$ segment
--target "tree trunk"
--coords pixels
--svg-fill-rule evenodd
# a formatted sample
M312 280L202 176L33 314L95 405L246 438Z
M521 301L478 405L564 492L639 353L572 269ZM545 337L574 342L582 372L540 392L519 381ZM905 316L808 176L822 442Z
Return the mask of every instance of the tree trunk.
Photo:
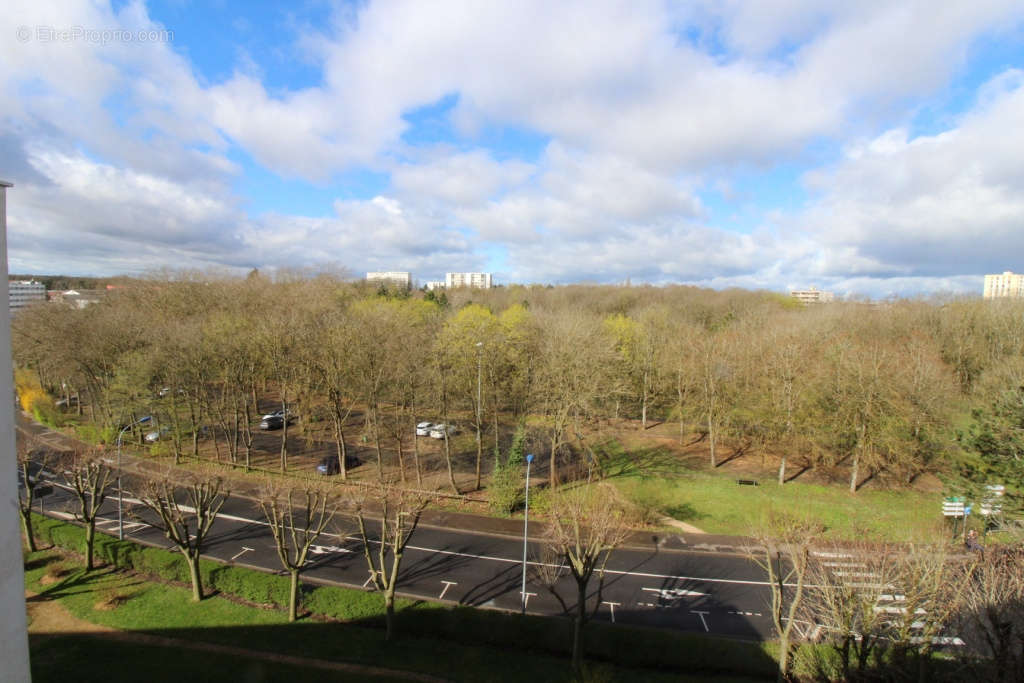
M384 594L385 606L385 621L386 627L385 640L390 641L392 637L393 633L394 603L394 593L390 590L386 590Z
M642 419L641 424L644 431L647 427L647 398L648 390L647 386L648 382L648 373L645 371L643 375L642 392Z
M397 456L400 473L400 479L403 485L407 482L404 458L404 448L403 450L404 439L403 435L404 431L404 427L402 424L400 412L398 403L396 401L395 408L395 418L396 422L395 431L397 451Z
M86 572L91 571L94 567L94 553L95 531L95 518L86 523Z
M379 405L374 401L372 411L372 415L374 439L377 462L378 479L383 482L383 466L382 453L380 441L379 416Z
M282 410L284 411L281 442L280 453L280 460L281 472L283 473L287 471L287 457L288 453L287 448L288 421L287 404L287 400L282 397Z
M476 422L476 467L475 465L476 479L475 490L479 491L481 488L481 471L482 451L481 426L478 412L478 418Z
M551 440L550 465L549 476L549 490L553 492L557 487L559 482L558 480L556 459L558 443L557 437L553 436Z
M35 552L37 548L33 532L31 516L31 508L32 500L30 496L27 502L26 507L20 510L23 528L26 538L27 547L30 552Z
M337 454L339 465L339 473L343 481L347 479L346 455L346 448L342 423L340 416L336 414L334 418L335 425L334 425L337 450Z
M444 432L444 450L447 469L450 484L455 494L459 495L460 493L454 477L453 466L451 457L449 437L447 428L442 431ZM449 425L446 420L445 425Z
M859 474L859 450L854 452L851 471L850 485L849 489L851 493L857 493L857 485Z
M786 465L786 456L784 453L781 458L778 476L778 482L780 486L785 483Z
M717 467L716 450L715 434L712 415L711 411L709 411L707 417L707 425L709 438L711 467L713 468Z
M289 612L289 622L293 622L297 620L298 585L299 585L298 578L299 573L298 569L290 569L290 575Z
M199 562L200 558L198 549L196 549L193 555L183 550L183 553L189 566L192 589L192 601L197 602L202 600L203 594L202 581L199 566Z
M576 614L574 619L573 636L572 663L573 670L578 673L581 671L583 659L583 629L586 617L586 583L577 579L578 594Z

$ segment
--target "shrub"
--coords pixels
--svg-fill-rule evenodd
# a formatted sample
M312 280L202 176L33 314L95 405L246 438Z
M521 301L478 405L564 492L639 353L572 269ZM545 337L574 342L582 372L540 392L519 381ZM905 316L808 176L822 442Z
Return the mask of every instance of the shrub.
M211 563L206 584L222 592L231 594L253 603L267 605L284 606L288 604L290 579L288 577L263 573L243 568Z

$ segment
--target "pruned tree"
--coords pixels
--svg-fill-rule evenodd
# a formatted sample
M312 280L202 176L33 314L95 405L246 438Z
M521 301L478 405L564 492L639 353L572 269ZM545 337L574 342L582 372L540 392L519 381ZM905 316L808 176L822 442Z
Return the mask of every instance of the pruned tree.
M751 533L755 543L748 551L748 557L765 572L770 593L769 616L779 641L777 680L784 681L788 678L794 631L806 592L809 576L811 543L823 529L819 523L792 515L769 511Z
M894 615L900 615L905 607L894 599L902 549L862 540L854 543L820 545L811 560L808 594L805 604L808 620L821 627L825 637L839 657L843 680L865 677L874 656L884 649L887 625Z
M89 450L73 453L64 465L64 479L75 495L78 503L75 513L75 519L84 524L86 533L86 571L91 571L94 567L95 527L98 513L107 495L107 489L112 477L112 472L97 452Z
M315 543L334 516L337 506L326 491L311 486L284 490L280 487L270 486L262 494L259 502L273 535L278 556L283 568L290 574L289 611L289 621L294 622L297 617L298 590L300 574L304 569L310 548Z
M161 530L185 558L189 568L192 587L192 599L199 602L203 597L203 589L199 566L199 561L205 540L221 508L230 495L229 490L222 491L223 481L219 478L200 479L195 478L182 486L167 479L146 482L140 497L142 504L156 515L155 527Z
M17 460L19 473L22 479L22 485L19 489L19 510L26 544L29 551L34 552L38 549L34 535L32 512L33 505L36 498L36 490L41 481L40 475L49 465L53 459L50 449L38 448L34 438L28 436L17 440Z
M886 636L891 644L893 665L909 671L916 668L919 681L930 680L928 669L931 663L931 654L942 641L944 634L962 608L967 584L957 580L969 566L974 564L975 559L953 554L950 546L944 538L907 545L900 554L894 585L898 587L901 595L900 608L887 625Z
M993 547L987 550L985 559L979 563L962 565L960 574L952 579L965 586L962 608L957 614L955 622L959 636L963 639L970 654L982 659L970 662L977 680L1007 683L1024 680L1024 563L1024 545Z
M379 491L379 501L371 499L369 494L357 503L356 512L359 530L371 583L382 594L385 607L386 640L390 640L393 634L394 602L404 551L428 502L423 496L384 485ZM378 501L380 506L380 535L375 539L369 534L367 520L376 513L367 511L367 505ZM370 549L375 543L378 547L376 553Z
M572 666L578 673L582 668L584 649L584 627L588 619L587 604L589 585L595 573L598 575L597 604L600 604L604 580L604 571L612 551L624 541L629 529L626 516L608 486L603 484L595 487L578 487L558 492L552 497L549 523L545 544L553 554L563 560L576 584L572 654Z

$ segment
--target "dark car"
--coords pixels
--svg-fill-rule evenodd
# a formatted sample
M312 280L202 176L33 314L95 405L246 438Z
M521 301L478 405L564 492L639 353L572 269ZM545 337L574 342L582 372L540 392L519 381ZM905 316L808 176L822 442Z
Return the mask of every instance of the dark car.
M316 471L322 475L334 475L340 473L339 461L337 456L329 455L322 458L316 467ZM346 469L350 469L360 464L360 460L354 456L346 455Z
M259 428L262 430L274 430L282 428L284 425L284 416L275 414L273 415L269 415L264 417L259 424Z

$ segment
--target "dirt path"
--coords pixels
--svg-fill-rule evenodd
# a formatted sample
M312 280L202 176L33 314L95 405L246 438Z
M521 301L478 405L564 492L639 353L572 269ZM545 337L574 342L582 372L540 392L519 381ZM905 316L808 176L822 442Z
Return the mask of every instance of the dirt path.
M28 600L39 596L30 591L26 591L29 633L39 635L53 635L66 633L87 634L121 642L206 652L307 668L341 672L366 677L384 676L428 683L444 683L446 679L419 673L355 664L256 651L243 648L118 630L77 618L58 602L51 600Z

